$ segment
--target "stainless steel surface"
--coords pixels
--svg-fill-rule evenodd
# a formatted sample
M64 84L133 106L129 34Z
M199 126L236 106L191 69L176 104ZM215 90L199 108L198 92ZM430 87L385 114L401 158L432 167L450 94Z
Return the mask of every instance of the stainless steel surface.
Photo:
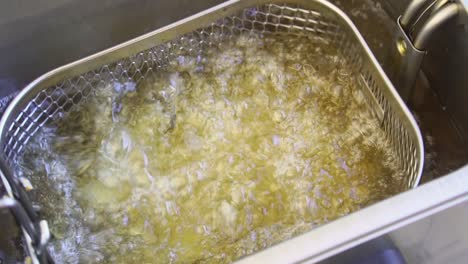
M327 258L348 249L428 216L464 202L468 200L468 172L468 166L451 174L412 190L393 197L320 227L311 232L299 236L243 259L238 263L314 263Z
M466 10L460 14L457 20L442 26L433 36L436 41L430 41L427 49L430 55L425 60L423 64L423 69L429 82L438 95L441 103L446 109L458 131L459 136L465 143L465 148L468 141L468 88L468 77L466 73L468 66L468 26L468 14Z
M394 231L389 234L390 237L399 248L407 262L413 264L442 264L446 263L455 264L466 264L468 257L468 230L465 225L468 221L468 201L444 210L438 213L425 218Z
M36 78L52 69L79 59L136 37L223 2L223 0L203 0L199 1L185 0L117 0L98 1L90 0L18 0L14 1L1 1L0 9L0 98L20 90Z
M361 76L361 85L369 105L381 122L383 128L396 151L407 177L405 187L410 188L417 185L422 171L423 153L422 139L416 124L410 113L385 75L357 30L343 13L333 5L325 1L288 1L288 5L262 4L281 1L237 1L233 0L161 29L102 52L47 73L30 84L16 97L5 113L0 124L2 146L5 155L12 165L28 141L40 127L49 122L59 122L67 112L79 110L81 104L101 83L135 81L143 79L150 72L165 66L168 60L177 56L180 50L185 50L197 55L208 45L217 45L216 40L230 37L243 31L252 31L264 34L275 33L301 34L309 36L311 41L320 40L336 46ZM363 235L356 231L355 237Z

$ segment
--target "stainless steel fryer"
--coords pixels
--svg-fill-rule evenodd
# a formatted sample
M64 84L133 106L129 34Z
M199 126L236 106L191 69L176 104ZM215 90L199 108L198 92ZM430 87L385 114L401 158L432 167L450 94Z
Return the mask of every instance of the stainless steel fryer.
M423 145L420 132L411 114L372 54L364 40L356 28L343 12L328 2L319 0L257 1L251 0L241 1L233 0L115 47L54 70L42 76L26 87L15 99L5 113L0 124L0 140L2 152L6 161L4 171L12 170L16 159L20 157L30 138L43 126L52 122L59 122L69 111L79 111L81 105L102 83L133 81L137 82L164 66L181 52L200 53L207 47L220 44L222 40L244 32L252 32L256 34L282 34L305 35L312 41L324 41L338 48L351 67L360 73L360 83L369 106L381 123L391 144L398 154L400 165L405 170L405 189L417 186L422 171L423 159ZM30 250L35 251L41 240L30 239ZM6 182L14 180L9 177L3 176L2 180ZM10 195L14 197L14 192L10 190ZM46 229L43 224L41 230ZM32 238L33 234L26 234Z

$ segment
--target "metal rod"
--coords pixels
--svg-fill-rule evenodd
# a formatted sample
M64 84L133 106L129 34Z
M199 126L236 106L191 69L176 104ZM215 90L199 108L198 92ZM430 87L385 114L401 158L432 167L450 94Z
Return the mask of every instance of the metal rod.
M421 28L417 26L419 23L424 24L428 20L424 21L421 21L425 18L426 19L433 15L441 8L451 0L435 0L424 8L421 11L418 16L414 21L407 31L406 31L409 36L413 36L415 35L417 30Z
M33 222L37 220L37 215L32 206L32 204L26 192L23 187L18 184L4 158L0 156L0 174L2 174L2 180L6 180L8 182L4 184L9 187L9 192L12 192L13 196L21 203L24 209Z
M9 208L13 214L20 225L22 227L23 227L32 238L35 239L35 243L37 244L41 241L38 241L39 235L37 227L34 225L26 211L24 210L23 206L14 199L9 197L4 197L0 199L0 208Z
M419 16L422 12L426 6L428 1L426 0L414 0L409 3L409 4L405 11L400 20L401 25L405 32L409 32L409 31L414 23L419 17Z
M441 8L433 15L429 18L421 29L414 37L414 45L416 49L423 50L426 48L427 44L434 32L448 21L455 17L459 14L459 7L457 3L452 3L446 5Z

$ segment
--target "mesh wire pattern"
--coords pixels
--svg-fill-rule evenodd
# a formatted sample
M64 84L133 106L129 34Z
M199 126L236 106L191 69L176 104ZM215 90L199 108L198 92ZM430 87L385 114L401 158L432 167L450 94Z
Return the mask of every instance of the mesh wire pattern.
M23 108L13 121L6 127L7 135L2 146L4 154L10 163L18 158L22 153L29 139L44 125L51 122L59 122L69 111L79 111L80 107L100 86L113 82L138 82L146 78L150 74L164 67L181 53L199 54L207 47L215 45L222 45L223 40L230 38L244 32L258 34L290 34L306 36L313 41L324 41L339 48L340 52L354 69L361 75L360 81L368 104L382 123L383 128L396 151L407 178L405 182L406 188L414 187L419 177L418 172L422 162L419 158L418 151L418 143L404 119L397 105L385 92L388 88L381 75L366 56L365 51L350 31L345 28L339 18L332 13L302 8L292 4L266 4L245 9L235 15L219 19L208 26L112 63L105 65L41 90Z

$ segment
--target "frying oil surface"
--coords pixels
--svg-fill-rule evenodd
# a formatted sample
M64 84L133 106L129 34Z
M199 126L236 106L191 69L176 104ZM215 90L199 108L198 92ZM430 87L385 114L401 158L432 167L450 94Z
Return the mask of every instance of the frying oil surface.
M306 231L398 192L401 185L401 173L378 122L367 108L356 77L339 56L325 44L318 44L299 37L265 37L241 36L219 48L210 48L202 57L180 56L163 71L148 77L140 83L114 83L103 86L77 111L67 116L58 126L43 129L31 143L18 172L36 181L36 198L57 237L50 249L60 263L193 263L229 262Z

